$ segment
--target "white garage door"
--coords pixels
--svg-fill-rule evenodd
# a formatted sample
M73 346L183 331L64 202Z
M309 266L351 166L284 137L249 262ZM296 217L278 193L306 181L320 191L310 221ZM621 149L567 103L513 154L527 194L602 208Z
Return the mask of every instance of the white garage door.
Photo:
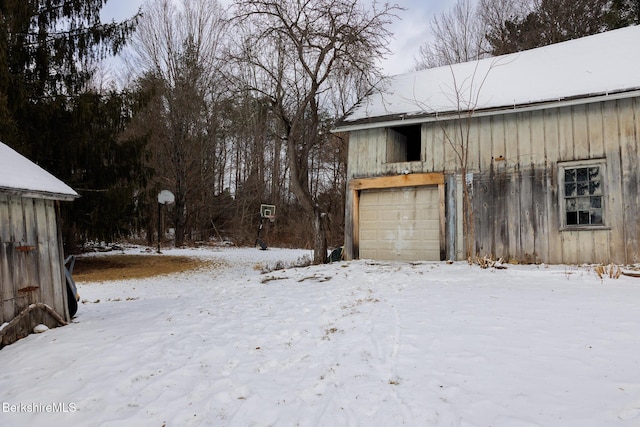
M359 205L360 219L359 225L360 233L359 255L361 259L392 260L408 261L421 260L440 260L439 223L439 208L438 187L409 187L384 190L365 190L361 192Z

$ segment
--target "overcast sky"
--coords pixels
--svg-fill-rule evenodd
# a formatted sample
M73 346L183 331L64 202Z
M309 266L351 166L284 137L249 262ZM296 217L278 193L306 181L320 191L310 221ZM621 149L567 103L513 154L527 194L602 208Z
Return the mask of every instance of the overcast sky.
M399 18L390 29L395 36L389 47L392 53L383 64L384 69L387 74L397 74L409 71L414 67L416 54L420 45L430 37L429 24L433 16L449 8L454 4L456 0L395 0L396 4L406 9L398 14ZM133 16L144 0L109 0L103 10L103 20L109 21L113 19L119 21ZM220 0L223 5L231 4L231 0ZM379 3L386 1L394 4L393 0L383 0Z

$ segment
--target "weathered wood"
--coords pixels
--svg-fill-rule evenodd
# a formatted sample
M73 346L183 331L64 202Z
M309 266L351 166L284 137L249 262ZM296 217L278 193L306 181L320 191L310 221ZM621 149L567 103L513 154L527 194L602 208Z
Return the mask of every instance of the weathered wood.
M444 182L438 185L439 201L439 228L440 256L440 260L447 260L446 234L446 214L445 216L446 209L445 205L446 195L446 191Z
M10 321L8 323L4 328L0 329L0 337L4 336L4 334L14 327L31 313L36 310L41 310L47 313L51 316L62 326L64 326L68 324L55 310L46 304L42 303L33 303L23 310L14 318Z
M638 97L597 102L519 113L505 113L489 117L472 118L470 132L474 152L470 156L475 187L474 210L480 215L476 220L476 249L499 257L554 263L602 262L631 263L640 262L640 116ZM369 156L349 162L348 178L351 191L372 187L389 188L415 185L401 180L421 180L430 174L460 174L460 166L453 147L444 134L459 144L455 131L465 124L455 120L443 120L423 124L423 162L388 163L385 156L387 139L383 129L358 130L360 153L350 149L350 154ZM577 231L561 228L563 217L561 198L564 191L559 188L558 162L588 160L601 158L606 166L604 208L605 227ZM459 216L456 227L445 226L446 242L450 242L450 229L456 229L455 243L462 242ZM445 217L451 216L449 198L462 196L445 191ZM405 179L400 173L406 170L412 172ZM462 180L458 176L457 185L460 191ZM448 258L452 245L446 244ZM428 179L416 184L427 185ZM457 245L458 256L463 252ZM460 210L461 203L454 203Z
M444 184L444 173L422 173L420 174L412 174L389 176L370 178L352 179L349 183L349 188L352 190L395 188L415 186L434 185Z

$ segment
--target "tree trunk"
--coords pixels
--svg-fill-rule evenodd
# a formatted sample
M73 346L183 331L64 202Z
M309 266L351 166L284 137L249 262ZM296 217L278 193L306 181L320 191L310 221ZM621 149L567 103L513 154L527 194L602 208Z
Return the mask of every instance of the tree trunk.
M314 248L314 255L313 264L321 264L326 262L327 254L326 224L326 215L322 213L317 206L314 211Z

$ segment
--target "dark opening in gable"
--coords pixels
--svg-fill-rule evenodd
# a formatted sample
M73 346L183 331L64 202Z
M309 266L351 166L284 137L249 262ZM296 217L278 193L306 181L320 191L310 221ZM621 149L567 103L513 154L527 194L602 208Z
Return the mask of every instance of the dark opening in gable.
M409 125L407 126L399 126L389 128L388 151L387 162L402 162L421 161L421 125Z

